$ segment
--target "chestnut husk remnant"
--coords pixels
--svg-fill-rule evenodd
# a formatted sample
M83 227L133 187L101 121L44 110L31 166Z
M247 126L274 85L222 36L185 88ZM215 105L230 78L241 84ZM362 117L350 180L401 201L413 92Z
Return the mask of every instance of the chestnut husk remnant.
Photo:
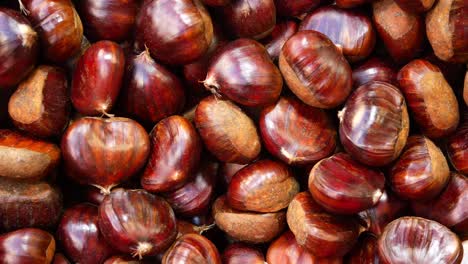
M237 242L230 245L223 251L222 257L223 263L228 264L239 264L243 263L256 264L265 264L265 258L262 252L258 249L252 246L242 243Z
M177 239L177 240L166 252L162 260L162 264L192 263L222 264L221 257L215 245L209 240L203 236L196 234L186 234Z
M17 263L40 264L50 264L53 260L56 247L55 239L50 233L36 228L25 228L0 235L0 259L6 263Z
M464 115L464 119L460 125L457 129L452 135L448 137L447 144L447 151L449 159L454 168L461 173L468 175L468 143L467 145L468 139L468 111L465 110Z

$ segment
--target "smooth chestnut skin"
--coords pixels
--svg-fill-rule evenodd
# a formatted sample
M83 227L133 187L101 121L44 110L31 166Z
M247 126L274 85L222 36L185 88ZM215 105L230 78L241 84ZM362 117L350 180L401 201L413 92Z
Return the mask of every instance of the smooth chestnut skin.
M219 169L219 178L223 180L222 181L223 185L227 187L231 181L232 177L241 169L247 166L249 164L244 164L226 163L222 163Z
M0 129L0 176L20 180L39 180L44 178L58 166L60 161L61 155L60 148L52 143L26 136L14 131L5 129Z
M398 80L400 89L403 93L410 110L410 112L422 132L430 138L438 138L446 136L452 133L457 127L460 120L457 99L451 87L438 67L423 59L417 59L412 61L401 69L398 74Z
M289 20L279 21L274 28L271 34L261 40L261 42L264 46L273 61L277 61L279 57L282 48L285 42L298 31L298 23L294 20Z
M319 6L320 2L320 0L298 0L294 1L286 0L274 0L276 8L278 15L288 17L294 17L300 15L309 11L313 9L318 6Z
M468 179L467 177L457 173L451 173L450 180L445 188L440 195L432 200L423 202L412 202L412 208L414 213L418 216L436 221L453 230L460 233L465 233L468 229L468 212L466 209L466 202L468 199Z
M56 247L54 237L49 233L39 229L33 228L24 228L26 229L21 229L8 233L6 233L0 236L0 259L6 264L22 263L35 264L50 264L53 260Z
M149 264L152 262L143 260L138 260L132 257L128 256L114 256L109 258L102 264Z
M172 191L182 186L193 174L199 162L202 145L201 140L195 128L190 121L180 116L171 116L160 121L153 129L151 135L151 144L152 148L148 162L141 178L141 184L144 189L151 192L163 192Z
M23 78L27 76L34 67L38 56L38 45L39 37L32 27L28 20L17 11L2 7L0 7L0 89L3 89L16 86Z
M423 13L431 9L435 1L436 0L395 0L395 1L400 7L408 12L417 13Z
M115 103L120 90L124 74L125 62L124 52L118 44L110 41L100 41L91 45L80 58L73 73L71 92L71 98L74 108L83 115L101 115L109 112Z
M468 70L466 74L465 73L464 86L464 90L463 95L466 106L468 106Z
M382 263L387 264L395 264L412 263L416 264L431 263L460 263L463 253L463 249L459 238L446 227L434 221L417 217L402 217L390 223L385 229L378 242L378 250Z
M233 209L244 211L249 211L265 213L276 212L287 207L291 201L298 192L300 187L291 170L284 164L280 162L269 160L259 160L239 170L232 178L229 184L226 196L226 200Z
M240 264L244 263L255 264L265 264L265 259L263 253L258 249L253 247L246 244L236 242L230 245L225 249L222 256L223 263L228 264Z
M310 172L308 183L309 190L314 200L331 213L344 214L353 214L371 208L378 202L384 191L385 179L384 174L377 170L369 168L357 162L349 155L345 153L338 153L330 157L322 160L315 165Z
M89 184L100 188L103 193L109 193L111 188L126 180L140 170L146 163L150 150L150 143L148 135L144 128L136 122L130 119L124 118L107 118L85 117L79 119L71 124L67 129L62 137L61 146L66 167L68 174L72 179L81 184Z
M208 6L224 6L230 3L232 1L230 0L201 0L202 3Z
M213 39L213 27L211 19L208 13L202 4L197 0L148 0L143 3L137 16L136 29L136 35L138 40L147 47L155 59L166 64L175 65L188 64L203 56L207 51Z
M315 202L309 192L301 192L294 197L287 210L287 222L290 229L294 235L298 244L302 246L315 256L320 258L341 257L345 255L353 246L356 242L359 234L359 226L357 218L353 216L347 216L333 215L326 212L319 204Z
M8 112L15 126L20 129L38 137L46 137L57 136L61 134L68 122L70 109L70 101L68 91L67 77L64 71L57 67L42 65L34 70L24 81L23 80L10 98L8 105Z
M406 143L409 132L409 118L404 97L398 88L388 83L375 81L365 84L354 91L348 99L343 110L339 111L340 125L339 131L341 142L346 151L355 159L360 162L370 166L381 166L389 164L399 156Z
M324 34L341 50L343 55L351 62L359 61L368 57L373 50L376 42L376 34L370 18L363 13L353 10L342 9L335 6L325 6L327 7L322 7L308 14L300 24L299 30L313 30Z
M87 37L93 40L103 40L122 41L130 37L132 31L135 23L136 18L138 1L134 0L84 0L77 2L77 8L80 15L83 19L84 28Z
M238 211L228 206L226 196L219 196L212 205L212 214L215 220L217 226L229 236L236 240L244 242L256 244L269 242L281 233L286 226L286 213L282 211L271 213L259 213Z
M288 86L295 95L305 103L311 106L322 108L333 108L343 103L350 92L352 87L352 72L348 63L339 50L330 39L320 32L304 30L300 31L290 38L284 45L280 54L279 61L279 67Z
M449 181L450 177L450 171L445 157L440 149L430 140L422 136L416 135L408 138L407 144L401 155L392 167L389 176L389 181L393 191L402 198L413 200L425 200L433 198L439 194Z
M365 232L361 234L359 238L358 242L345 258L345 263L352 264L380 264L380 259L378 253L378 238L374 234Z
M336 0L335 3L339 8L351 8L359 6L367 3L370 2L375 1L373 0Z
M369 82L373 81L377 81L386 82L396 86L398 85L397 78L397 71L395 67L389 62L383 59L377 57L373 57L357 67L353 69L352 75L353 81L353 87L357 88Z
M79 52L83 35L83 28L81 20L73 5L72 1L68 0L19 0L22 11L27 16L38 33L41 41L41 51L44 55L45 59L55 63L63 63L68 59Z
M60 253L56 253L54 256L52 263L53 264L72 264L69 261L64 255Z
M258 133L254 123L238 106L229 101L218 99L213 95L202 100L197 107L195 114L195 121L196 127L207 149L217 158L221 161L230 163L247 164L256 158L259 154L261 149L261 145Z
M26 227L49 228L55 228L60 216L62 212L62 194L60 189L45 182L30 183L14 181L9 179L1 178L0 181L0 230L13 230Z
M194 263L221 264L221 257L215 245L209 240L203 236L196 234L185 234L176 241L166 252L162 260L162 264L190 263Z
M373 10L373 22L380 37L383 41L388 52L396 63L401 64L405 63L418 56L423 51L424 37L424 21L422 16L404 11L394 0L381 0L372 2Z
M468 175L468 143L467 145L468 139L468 112L465 111L464 120L454 134L447 138L447 152L451 163L456 170L463 174Z
M466 26L466 3L462 0L443 0L435 2L433 9L426 14L426 29L427 37L437 57L445 61L464 63L468 63L468 39L465 34Z
M82 203L69 208L64 212L57 230L57 238L62 248L74 263L102 263L113 254L114 250L109 246L102 235L98 226L98 207L92 204Z
M260 133L265 147L271 154L288 164L296 166L310 165L330 155L336 148L337 135L335 126L330 116L324 110L307 105L293 97L281 97L279 101L274 105L264 108L260 115L259 122Z
M219 97L222 95L237 103L248 106L262 106L273 103L277 100L281 93L283 83L280 71L271 60L267 52L263 46L255 40L247 39L238 39L225 45L222 49L211 61L204 84L206 88Z
M139 257L140 259L144 256L154 256L161 253L169 247L175 239L177 235L177 229L175 216L173 211L169 204L163 199L157 196L151 194L143 190L126 190L119 188L106 197L99 207L99 227L103 236L112 247L124 253Z

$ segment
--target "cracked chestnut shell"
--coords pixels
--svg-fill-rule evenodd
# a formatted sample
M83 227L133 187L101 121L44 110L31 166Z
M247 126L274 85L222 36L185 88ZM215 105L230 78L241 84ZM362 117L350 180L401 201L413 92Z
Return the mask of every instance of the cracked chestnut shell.
M162 262L164 264L191 263L221 264L221 257L215 245L209 240L203 236L198 234L186 234L177 239L177 240L166 252L163 257Z
M8 233L2 234L0 237L0 259L6 263L17 263L40 264L49 264L53 261L56 245L54 238L51 234L42 230L34 228L24 228L26 229L21 229Z

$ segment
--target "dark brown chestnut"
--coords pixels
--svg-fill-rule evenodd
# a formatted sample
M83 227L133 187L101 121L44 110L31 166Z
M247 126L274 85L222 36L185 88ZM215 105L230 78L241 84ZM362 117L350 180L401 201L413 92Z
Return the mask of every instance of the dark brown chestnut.
M56 247L54 237L49 233L39 229L31 228L24 228L26 229L21 229L8 233L2 234L0 237L0 259L7 264L19 263L38 264L50 264L53 260Z
M70 103L67 80L65 73L62 69L56 67L41 65L34 70L24 81L23 80L10 98L8 105L8 111L11 118L16 127L38 137L48 137L60 135L63 131L68 122L70 107Z
M71 262L69 262L69 261L64 255L60 253L56 253L54 256L52 263L53 264L71 264Z
M337 138L335 125L333 123L331 118L324 110L309 106L292 97L281 97L279 101L274 105L264 108L259 119L259 127L264 145L271 154L290 165L310 165L330 155L335 150Z
M309 11L320 5L321 0L297 0L293 1L287 0L274 0L278 15L283 16L290 17L294 17L300 15Z
M403 9L409 12L419 13L423 13L431 9L435 1L436 0L395 0L396 3Z
M447 141L447 152L451 163L456 170L463 174L468 175L468 143L467 145L468 139L468 111L465 111L464 115L464 119L459 128L457 128L456 132L449 137Z
M202 3L208 6L224 6L230 3L232 1L230 0L201 0Z
M192 263L222 264L221 258L217 248L211 241L204 237L198 234L186 234L176 240L176 242L166 251L162 260L162 264Z
M223 185L227 187L229 184L232 178L238 171L248 165L246 164L224 163L222 163L219 169L219 178L223 180L222 181Z
M261 145L258 133L254 123L238 106L229 101L218 99L213 95L202 100L197 107L195 114L195 123L199 133L208 150L221 161L233 163L246 164L255 159L259 154L261 149Z
M279 67L288 86L294 94L295 94L306 104L320 108L333 108L343 103L350 92L352 87L352 72L348 63L339 50L328 37L319 32L306 30L300 31L290 38L284 45L280 54L279 61Z
M240 104L248 106L262 106L273 103L277 100L281 92L283 83L280 72L276 66L271 60L265 48L259 43L254 40L248 39L238 39L224 46L211 61L204 84L206 88L219 97L222 95Z
M378 242L378 250L382 263L387 264L397 264L412 263L416 264L437 263L455 264L460 262L463 255L463 249L459 238L446 227L434 221L416 217L402 217L390 223L385 229Z
M153 256L166 250L176 238L177 232L176 219L173 211L169 204L163 199L157 196L151 194L143 190L126 190L118 188L106 197L99 207L99 227L107 242L114 248L127 254L132 254L135 258L137 255L140 259L144 256Z
M269 242L283 231L286 225L286 213L282 211L271 213L264 213L244 212L233 209L228 205L225 195L217 198L212 207L212 213L217 226L229 236L237 240L249 243L262 243Z
M25 136L16 132L10 130L2 129L0 132L0 176L10 178L21 180L39 180L45 177L57 167L60 161L61 155L60 148L52 143Z
M265 259L263 253L258 249L243 243L233 243L226 248L223 253L222 257L223 263L228 264L240 264L244 263L255 264L265 264Z
M0 7L0 89L3 89L16 86L23 78L27 76L34 67L37 59L39 35L34 30L26 18L16 11L8 8Z
M298 28L298 23L294 20L286 20L278 22L274 28L270 35L260 41L264 46L273 61L277 61L279 57L282 48L286 41L297 32Z
M465 73L464 86L464 90L463 95L466 106L468 106L468 70L466 74Z
M62 138L61 145L64 161L70 177L79 183L93 185L101 189L102 193L109 193L111 188L126 180L140 170L146 163L150 150L150 143L148 135L142 126L130 119L124 118L110 118L84 117L72 123L67 129Z
M100 232L98 225L98 208L97 206L85 203L76 205L65 210L58 227L57 238L62 248L70 259L76 263L102 263L115 252L106 242Z
M439 194L446 185L450 178L450 171L445 157L440 149L430 140L422 136L417 135L409 137L406 145L400 157L392 167L389 177L389 181L392 189L397 195L405 199L416 200L425 200L433 198Z
M287 216L287 222L290 229L294 235L298 244L302 246L315 256L320 258L341 257L345 255L354 245L358 239L359 231L358 219L353 216L342 216L329 214L316 202L308 192L298 193L288 207Z
M398 85L397 78L397 71L391 63L386 60L379 58L375 57L366 61L354 69L352 74L353 82L353 87L357 88L369 82L374 81L378 81L385 82L389 83L393 85Z
M400 89L403 93L411 113L422 132L430 138L438 138L449 135L457 128L459 121L459 112L457 99L451 87L438 67L425 60L417 59L412 61L401 69L398 74L398 80ZM444 98L444 100L439 99Z
M139 260L130 256L120 255L116 256L113 256L107 259L103 264L150 264L152 263L148 260L149 261L143 260Z
M375 0L336 0L335 3L339 8L352 8L371 2Z
M406 105L405 100L401 92L394 86L388 83L375 81L365 84L354 91L347 101L343 110L339 112L340 122L339 132L341 141L346 151L356 160L370 166L381 166L389 164L399 156L406 143L409 132L409 118Z
M345 263L350 264L380 264L380 259L378 253L378 239L375 235L371 233L366 232L361 234L357 243L353 249L349 253L346 257Z
M373 27L371 19L364 14L355 10L341 9L335 6L325 6L327 7L322 7L308 14L301 23L299 30L313 30L324 34L340 49L345 57L351 62L360 61L370 55L374 48L376 41L376 34Z
M208 13L202 4L197 0L148 0L144 1L137 16L137 27L136 32L137 40L148 48L152 56L157 60L167 64L188 64L198 59L206 53L212 41L213 35L213 27L211 19Z

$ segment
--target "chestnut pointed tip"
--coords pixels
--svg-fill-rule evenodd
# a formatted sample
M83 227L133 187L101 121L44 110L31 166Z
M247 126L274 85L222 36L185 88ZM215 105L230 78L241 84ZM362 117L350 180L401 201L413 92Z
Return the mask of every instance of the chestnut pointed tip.
M137 248L133 254L132 253L132 257L137 257L138 255L139 260L142 260L144 256L150 252L153 248L153 247L150 243L146 242L139 242Z
M90 184L93 186L99 189L101 194L105 195L105 196L110 194L112 189L118 185L119 184L112 184L108 186L104 187L96 184Z
M204 81L201 81L207 90L213 94L217 98L221 98L221 94L219 92L220 88L214 77L210 76L211 77L207 77Z

